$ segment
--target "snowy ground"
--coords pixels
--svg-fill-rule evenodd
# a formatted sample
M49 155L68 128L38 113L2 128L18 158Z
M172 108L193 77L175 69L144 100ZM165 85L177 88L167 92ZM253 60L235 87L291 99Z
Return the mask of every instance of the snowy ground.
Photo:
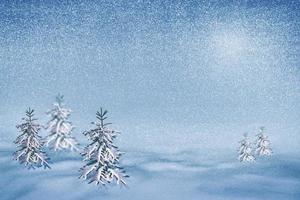
M300 156L296 156L276 155L269 159L261 159L252 164L240 164L234 157L232 152L225 154L220 160L220 156L208 156L196 151L187 151L175 154L163 154L147 152L127 152L122 161L128 172L131 177L128 180L128 188L120 188L117 186L112 186L104 188L100 188L94 185L90 185L78 179L78 170L82 165L81 157L74 153L52 153L52 170L46 170L41 169L28 171L16 162L11 160L11 156L13 149L10 145L2 145L0 152L0 193L1 200L16 199L20 200L47 199L111 199L135 199L139 200L168 199L176 200L177 199L227 200L241 199L245 200L250 199L278 199L291 200L300 198Z
M300 20L300 1L260 0L243 1L221 0L202 1L174 0L142 0L136 1L122 0L108 1L73 0L33 1L0 1L0 196L0 200L128 200L278 200L300 200L300 66ZM78 179L78 169L84 164L77 153L51 153L51 170L38 169L29 171L10 158L16 147L11 143L20 133L16 128L28 107L34 108L39 123L45 125L50 118L44 113L50 108L58 92L65 96L66 107L73 109L70 119L75 128L72 134L81 143L89 142L82 132L95 126L89 123L96 120L96 112L102 106L110 112L108 121L113 123L112 127L123 132L116 140L121 151L126 152L121 161L130 176L127 188L112 187L102 188L88 184ZM260 126L265 126L274 154L271 158L259 160L250 164L239 163L236 158L236 147L246 131L253 142ZM44 138L48 133L42 129L40 135Z

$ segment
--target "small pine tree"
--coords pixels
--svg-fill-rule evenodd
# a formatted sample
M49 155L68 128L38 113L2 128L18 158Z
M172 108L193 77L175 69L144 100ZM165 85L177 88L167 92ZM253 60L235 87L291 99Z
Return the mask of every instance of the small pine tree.
M80 178L82 178L85 180L89 180L89 183L95 182L96 185L105 185L115 180L118 185L122 185L127 186L124 179L128 176L123 168L119 166L119 159L122 154L118 149L113 143L113 141L120 132L114 130L108 127L111 123L107 123L103 122L107 119L107 113L106 109L103 113L102 107L99 112L96 113L97 119L100 121L96 122L92 122L97 126L95 128L85 132L83 134L88 137L91 142L84 150L81 154L84 156L84 161L87 161L87 164L83 166L80 170L81 174Z
M22 133L22 134L18 136L14 142L14 143L18 145L19 149L13 155L13 159L19 161L21 165L22 164L25 164L29 169L32 168L39 167L50 168L49 164L48 163L49 158L47 157L46 153L41 150L43 146L44 143L41 138L38 134L38 130L39 131L41 126L34 122L38 119L33 118L34 116L34 110L33 110L29 108L26 112L26 118L22 118L25 122L16 126Z
M47 124L45 128L50 132L48 136L46 138L46 146L51 146L55 151L58 150L70 149L71 151L79 149L77 147L78 143L75 138L71 136L72 131L74 128L72 124L68 119L72 111L69 109L64 107L63 100L64 102L63 95L58 95L56 98L56 102L53 104L54 106L51 110L46 113L51 116L51 119Z
M269 145L270 145L270 141L269 141L267 136L264 135L264 129L265 131L264 127L260 127L259 134L257 134L256 147L256 151L255 151L257 155L262 156L268 156L272 155L272 150Z
M256 160L255 159L253 155L252 154L251 142L249 141L247 133L244 134L244 139L238 143L242 144L241 145L238 151L239 155L238 156L239 161L242 162L246 162L244 161L248 162Z

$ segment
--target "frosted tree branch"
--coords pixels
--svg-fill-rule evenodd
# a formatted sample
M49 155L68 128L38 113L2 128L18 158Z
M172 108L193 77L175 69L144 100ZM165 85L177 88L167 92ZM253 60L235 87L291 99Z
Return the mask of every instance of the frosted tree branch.
M34 110L33 110L29 108L26 112L26 114L27 118L22 118L25 122L21 124L16 126L22 133L22 134L18 136L14 142L16 144L17 144L20 149L16 151L13 155L13 159L18 161L21 164L23 164L29 168L33 168L39 167L50 168L49 163L47 162L49 159L46 154L46 153L41 150L42 146L43 148L44 141L42 141L40 135L39 137L38 132L40 129L40 125L33 122L37 119L32 118L34 115Z
M256 147L255 153L260 156L269 156L273 154L272 150L270 146L270 141L269 141L267 136L265 136L264 131L264 127L261 127L258 136L257 134Z
M74 150L78 150L78 144L77 140L73 137L72 138L71 133L74 128L72 124L68 119L72 111L69 109L63 107L63 96L59 95L56 97L56 101L54 104L53 108L49 111L47 113L51 118L51 119L47 124L45 127L48 131L49 129L49 134L46 138L46 146L51 146L55 151L60 150L68 149L72 151Z
M125 174L127 172L118 166L119 159L121 154L115 145L113 145L113 141L116 137L116 133L120 133L116 131L107 127L111 123L104 123L104 120L108 118L106 117L107 111L100 110L100 112L97 112L97 116L98 122L92 124L96 125L96 128L84 132L83 134L88 137L88 139L92 141L91 144L87 145L81 154L84 158L84 161L87 161L87 164L83 166L80 170L81 173L80 178L87 180L91 183L93 182L97 185L105 185L108 183L114 182L119 185L126 185L125 178L129 176Z
M243 140L238 143L240 143L240 147L238 151L238 160L241 162L250 162L255 160L251 146L252 145L248 138L247 134L245 132L244 137L244 139Z

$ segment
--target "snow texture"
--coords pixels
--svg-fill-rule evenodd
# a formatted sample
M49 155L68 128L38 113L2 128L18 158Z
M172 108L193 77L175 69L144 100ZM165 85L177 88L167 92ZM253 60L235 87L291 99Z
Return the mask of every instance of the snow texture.
M0 200L81 199L179 200L299 200L300 161L300 100L299 58L300 32L300 1L273 0L209 0L205 1L187 0L112 0L94 1L90 0L14 1L0 1L0 156ZM84 146L88 145L82 132L91 128L89 123L94 120L94 113L101 105L109 110L116 129L122 131L122 136L116 138L116 145L126 153L119 161L131 177L125 181L130 189L111 186L99 187L78 179L80 167L85 165L77 151L48 151L52 161L51 170L26 170L10 157L15 150L13 142L17 135L15 124L28 106L33 106L41 124L46 124L49 119L44 113L52 102L52 96L60 92L65 95L72 110L72 123L77 126L71 134ZM261 157L252 163L237 161L237 141L245 130L255 133L262 124L266 126L274 155ZM46 138L47 132L41 129L40 135Z
M286 154L279 155L277 154L267 159L263 158L258 162L252 163L251 165L238 162L232 155L235 151L226 151L220 152L218 157L203 158L203 152L194 150L169 154L167 153L139 152L128 152L121 161L131 176L127 182L128 188L123 187L121 188L114 185L107 185L104 187L98 187L93 184L87 184L81 181L77 178L79 174L78 169L83 163L77 154L62 152L58 156L56 152L51 152L51 157L53 161L52 169L48 171L40 170L25 170L10 160L11 148L0 149L0 188L1 200L9 200L13 199L28 200L34 199L42 200L57 199L66 200L95 199L112 200L137 200L170 199L174 200L187 199L195 200L200 198L204 200L277 200L285 199L292 200L298 200L300 197L299 186L300 188L300 157Z

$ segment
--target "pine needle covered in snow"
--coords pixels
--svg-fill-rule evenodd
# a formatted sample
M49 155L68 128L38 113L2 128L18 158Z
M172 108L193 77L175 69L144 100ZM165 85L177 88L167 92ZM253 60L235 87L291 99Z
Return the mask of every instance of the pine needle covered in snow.
M264 127L261 127L260 130L259 134L257 136L256 146L256 150L255 151L257 155L262 156L268 156L272 155L272 149L270 147L270 141L269 141L267 136L265 136L264 131Z
M255 158L254 158L252 149L251 145L252 145L248 138L248 136L245 132L244 137L244 139L243 140L239 142L241 144L239 149L238 152L238 160L241 162L250 162L255 160Z
M32 168L39 167L50 168L50 167L48 163L49 158L47 157L46 153L41 150L43 146L44 142L38 134L39 131L41 126L34 122L38 119L33 118L34 114L34 110L33 110L29 108L26 112L26 117L22 119L25 121L23 123L16 126L22 133L22 134L18 136L14 142L14 143L18 145L19 149L13 154L13 159L19 161L21 165L22 164L25 164L29 169Z
M48 136L46 138L46 146L51 146L55 151L60 150L68 149L72 151L74 150L78 150L77 146L78 144L77 140L72 136L71 135L72 131L74 128L72 124L68 119L72 111L71 110L64 107L63 102L63 96L59 94L56 98L56 102L54 103L54 107L49 111L46 113L51 116L51 120L47 123L46 128L50 132Z
M113 143L113 141L116 137L119 132L112 129L107 126L112 123L104 123L106 118L107 111L103 111L101 107L100 111L96 114L99 121L95 123L96 128L90 130L83 133L84 135L88 137L91 142L89 145L87 145L82 153L87 164L83 166L80 170L81 173L80 178L87 180L91 183L93 182L97 185L105 185L108 183L115 181L119 185L126 185L125 178L128 177L124 169L119 166L119 160L121 153L118 149Z

